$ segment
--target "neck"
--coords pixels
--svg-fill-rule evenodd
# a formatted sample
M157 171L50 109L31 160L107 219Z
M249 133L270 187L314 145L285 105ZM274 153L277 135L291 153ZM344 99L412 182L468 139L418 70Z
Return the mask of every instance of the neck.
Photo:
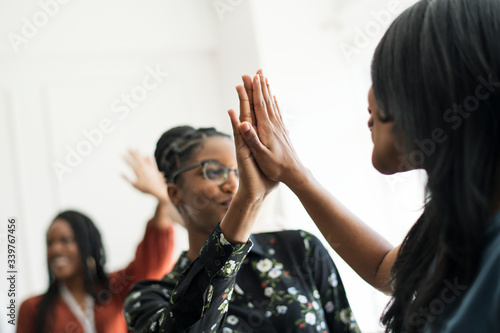
M86 292L84 284L84 280L83 275L78 275L72 278L62 281L60 281L60 283L65 285L71 293L75 299L81 298L85 296L87 292Z

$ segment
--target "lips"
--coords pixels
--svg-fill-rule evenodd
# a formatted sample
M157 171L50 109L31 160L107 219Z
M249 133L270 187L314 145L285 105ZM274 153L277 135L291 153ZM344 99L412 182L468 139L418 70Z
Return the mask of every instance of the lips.
M228 207L229 209L230 204L232 199L230 199L225 201L224 201L220 203L220 205L227 209Z

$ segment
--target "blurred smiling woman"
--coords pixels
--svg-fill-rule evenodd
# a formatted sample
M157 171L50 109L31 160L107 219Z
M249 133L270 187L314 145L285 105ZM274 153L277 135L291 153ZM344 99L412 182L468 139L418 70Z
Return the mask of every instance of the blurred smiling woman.
M143 192L154 196L159 200L154 217L147 224L144 238L137 248L134 260L124 269L108 274L105 270L106 256L99 231L90 218L79 212L70 210L59 213L50 224L46 234L47 254L47 262L49 274L49 287L45 294L29 298L20 307L17 326L17 333L79 332L86 333L127 333L126 325L122 312L123 303L126 295L133 284L142 279L161 277L172 268L172 254L174 243L174 219L178 221L178 216L173 212L169 198L165 194L166 188L163 175L158 171L152 159L145 158L132 150L127 160L137 176L137 180L131 182L134 187Z

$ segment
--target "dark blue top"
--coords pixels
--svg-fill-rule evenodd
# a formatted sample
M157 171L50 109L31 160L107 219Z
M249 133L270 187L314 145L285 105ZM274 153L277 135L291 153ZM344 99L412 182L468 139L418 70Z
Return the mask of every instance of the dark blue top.
M440 301L444 303L453 301L453 297L460 297L462 292L466 292L462 300L449 314L445 315L440 320L439 327L435 332L446 333L489 333L500 332L500 213L497 213L484 232L484 250L480 262L478 274L469 288L457 284L456 281L448 281L447 288L448 291L436 299L430 306L438 310ZM432 332L428 327L424 332Z

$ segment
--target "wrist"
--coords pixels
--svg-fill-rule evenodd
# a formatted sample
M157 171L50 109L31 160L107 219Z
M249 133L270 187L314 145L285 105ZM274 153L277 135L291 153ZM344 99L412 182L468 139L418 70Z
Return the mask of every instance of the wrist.
M267 196L267 193L259 194L245 193L247 192L243 191L238 190L234 197L232 201L246 205L249 205L250 207L254 206L258 206L259 207ZM240 189L242 188L241 186Z
M253 226L263 201L263 198L253 198L237 193L232 200L229 208L226 214L220 223L220 227L227 240L232 243L246 243L248 240Z
M311 181L313 178L311 171L302 164L298 164L286 172L282 180L282 183L289 187L292 191L296 188L300 188Z

